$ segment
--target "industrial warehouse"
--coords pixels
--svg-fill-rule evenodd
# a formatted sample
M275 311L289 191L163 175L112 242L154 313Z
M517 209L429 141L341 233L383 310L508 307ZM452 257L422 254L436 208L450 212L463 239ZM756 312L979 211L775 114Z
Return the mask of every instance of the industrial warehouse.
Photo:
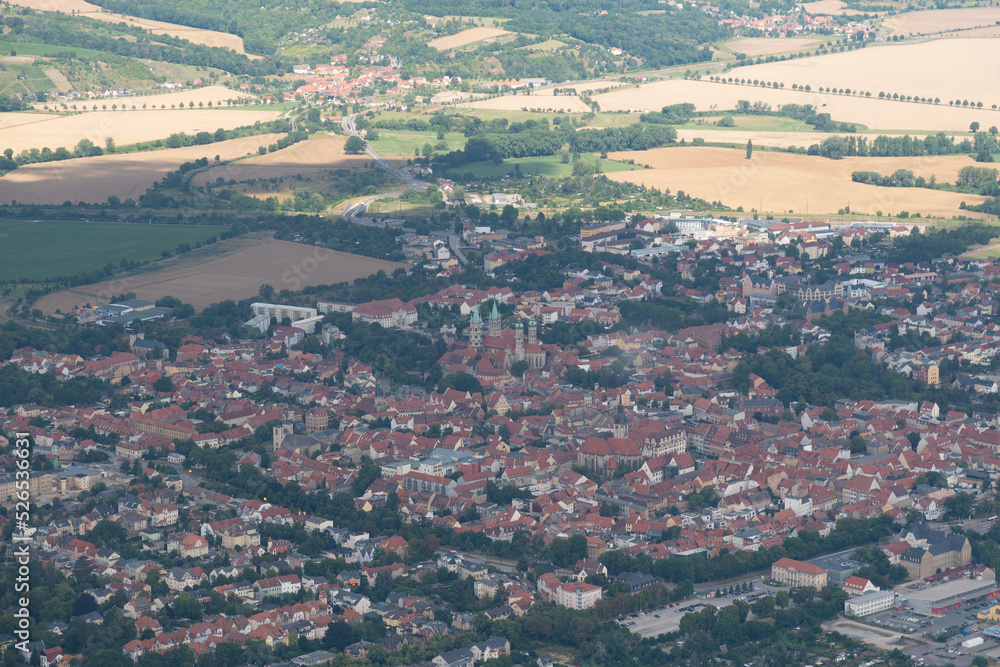
M960 608L964 604L983 599L991 599L1000 594L994 574L992 570L987 569L982 579L961 579L940 584L912 592L901 592L905 606L918 612L937 614Z

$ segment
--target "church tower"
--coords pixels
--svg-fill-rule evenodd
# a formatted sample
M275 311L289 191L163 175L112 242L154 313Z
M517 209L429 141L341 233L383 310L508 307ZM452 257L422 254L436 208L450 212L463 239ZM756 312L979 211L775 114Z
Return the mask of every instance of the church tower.
M538 345L537 334L537 325L536 321L532 319L533 320L529 320L528 327L528 345Z
M499 338L501 335L501 320L496 303L494 300L492 311L489 318L488 329L488 336L495 338Z
M484 326L479 307L477 304L473 309L470 322L469 341L470 348L478 348L482 347L483 341L483 332Z
M515 333L515 350L514 355L515 361L521 361L525 359L524 338L524 328L522 322L518 321L515 325L514 331Z
M613 435L614 438L624 439L628 437L629 425L624 410L623 406L620 401L614 418Z

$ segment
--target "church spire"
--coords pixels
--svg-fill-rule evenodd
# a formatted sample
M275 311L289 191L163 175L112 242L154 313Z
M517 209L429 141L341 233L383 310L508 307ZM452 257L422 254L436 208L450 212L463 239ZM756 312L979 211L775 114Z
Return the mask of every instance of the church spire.
M488 334L490 337L497 338L501 337L501 318L497 308L497 304L495 300L493 302L492 311L489 317Z

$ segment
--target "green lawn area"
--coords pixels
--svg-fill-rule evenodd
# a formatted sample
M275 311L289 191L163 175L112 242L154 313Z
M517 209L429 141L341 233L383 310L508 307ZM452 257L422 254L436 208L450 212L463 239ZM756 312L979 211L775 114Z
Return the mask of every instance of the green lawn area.
M424 132L377 129L378 139L370 142L373 148L384 157L396 157L413 158L415 149L422 149L425 144L429 144L433 147L439 144L436 132ZM435 150L436 153L443 153L463 148L467 139L464 135L455 132L445 134L446 150Z
M967 256L971 259L985 259L997 257L1000 257L1000 247L991 247L1000 243L1000 238L994 238L982 249Z
M640 114L618 113L598 113L588 124L588 126L598 128L615 128L626 127L638 123Z
M173 252L180 243L194 244L220 234L226 228L213 226L127 224L48 221L0 221L0 282L19 280L44 280L62 276L70 276L101 269L110 262L117 266L121 259L140 261L159 257L163 249Z
M573 172L573 163L563 164L558 156L542 156L537 157L514 159L507 159L498 166L488 162L471 163L450 171L453 176L464 178L465 174L472 174L474 178L495 178L515 173L515 165L519 165L521 173L525 175L532 175L536 174L551 177L559 178L571 176ZM580 158L592 162L597 162L601 173L641 169L641 166L588 156Z
M553 118L560 117L581 116L581 114L538 112L516 110L512 111L471 108L451 108L444 111L448 114L466 115L477 117L487 122L496 119L502 118L506 119L511 123L529 120L547 120L551 127Z
M815 128L802 121L778 116L765 116L753 115L743 116L721 113L716 116L697 118L679 127L685 129L701 129L710 128L714 130L730 130L734 131L749 130L780 132L816 132ZM717 120L726 115L732 115L736 124L732 127L721 127L715 124Z

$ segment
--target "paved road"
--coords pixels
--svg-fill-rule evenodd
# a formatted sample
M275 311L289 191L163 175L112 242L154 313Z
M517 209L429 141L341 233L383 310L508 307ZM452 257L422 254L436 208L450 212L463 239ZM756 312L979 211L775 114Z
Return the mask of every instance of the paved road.
M366 142L365 153L371 158L383 169L394 175L415 190L422 191L427 188L428 184L403 171L385 159ZM383 225L365 217L369 206L375 200L400 194L400 192L390 192L368 198L345 209L343 217L353 223L373 227L380 227ZM450 249L463 265L469 262L460 248L460 237L453 226L453 232L448 236ZM350 136L360 137L355 124L356 113L342 118L342 128Z
M419 191L425 190L428 184L401 170L386 160L378 153L366 141L366 148L365 153L376 162L379 166L405 182L412 188ZM353 114L343 118L342 123L343 130L350 136L360 137L355 125L355 118L357 114Z

